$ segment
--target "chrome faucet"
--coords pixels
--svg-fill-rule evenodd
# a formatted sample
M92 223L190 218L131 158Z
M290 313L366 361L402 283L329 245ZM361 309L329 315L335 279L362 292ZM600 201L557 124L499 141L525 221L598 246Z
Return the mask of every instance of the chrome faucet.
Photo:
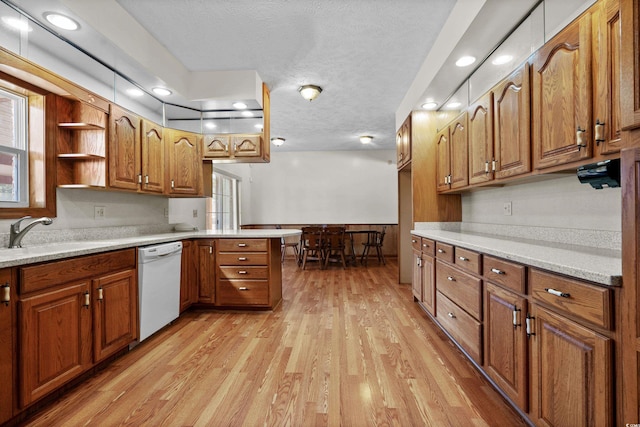
M21 229L21 223L26 220L31 218L30 216L26 216L13 223L10 227L10 233L9 248L21 248L21 241L28 231L35 226L41 223L44 225L49 225L54 221L48 217L44 217L31 221L28 225Z

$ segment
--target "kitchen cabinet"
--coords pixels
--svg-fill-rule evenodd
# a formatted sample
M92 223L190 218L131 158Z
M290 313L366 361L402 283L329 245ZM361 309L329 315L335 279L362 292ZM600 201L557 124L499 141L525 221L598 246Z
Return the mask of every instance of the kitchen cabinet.
M411 162L412 155L411 114L405 120L398 131L396 137L397 159L397 168L401 169Z
M198 302L198 279L197 275L198 269L197 259L198 255L196 251L197 246L193 240L182 240L183 245L181 263L180 299L180 311L181 313L188 309L192 304Z
M198 276L198 295L197 302L204 304L215 304L215 275L216 271L215 254L215 240L211 239L198 239L197 242Z
M223 134L221 135L204 135L203 140L203 155L205 159L247 159L260 158L264 144L261 134Z
M620 66L622 70L620 82L621 122L622 129L634 129L640 127L640 62L638 58L638 53L640 50L640 40L637 35L640 33L640 0L620 0L621 38ZM637 142L638 137L635 132L631 137Z
M279 239L234 239L219 239L217 243L218 252L216 256L216 305L220 306L243 307L255 307L274 308L282 299L281 287L280 244Z
M135 249L118 251L63 260L18 268L20 291L18 304L19 356L22 362L19 366L19 385L20 407L25 407L58 388L87 370L96 363L128 345L137 337L137 293Z
M422 254L421 263L421 267L422 273L421 277L422 291L422 297L421 301L427 312L436 317L436 295L435 272L435 261L434 257L435 251L435 242L429 239L421 238L421 245Z
M530 133L531 120L530 113L530 77L529 64L525 63L497 85L493 90L494 140L494 161L491 168L495 179L502 179L530 172L531 168L531 156Z
M537 426L566 426L570 425L599 426L613 425L613 413L614 407L612 403L613 382L612 371L612 343L610 339L537 304L532 304L531 314L527 320L534 327L529 327L531 347L531 407L530 416Z
M11 418L13 414L14 404L14 396L16 385L16 381L14 367L17 362L15 358L17 333L15 320L16 318L16 289L15 282L11 269L2 269L0 272L0 376L3 380L0 383L0 424Z
M468 108L469 115L468 120L469 172L469 184L475 184L493 180L495 160L494 153L493 118L493 92L488 92Z
M422 301L423 288L422 283L422 254L420 250L413 249L413 262L412 293L415 301Z
M436 146L437 146L436 162L437 178L437 185L438 191L443 191L462 188L468 186L468 147L467 112L465 111L446 127L448 128L438 133Z
M109 186L113 188L137 191L142 182L141 167L141 122L138 116L123 109L114 104L111 104L109 119Z
M141 147L142 152L141 157L141 178L142 176L141 188L143 192L162 194L165 192L165 162L164 131L162 126L142 118Z
M620 0L601 0L594 10L594 20L596 24L596 33L594 37L594 65L596 73L594 96L594 136L597 154L609 154L619 152L621 148L625 148L625 142L622 138L621 96L620 87L621 75L620 71L621 53L621 29Z
M167 189L168 194L174 196L202 196L202 191L203 183L201 147L201 135L195 133L172 129L165 128L164 131L166 150L168 160Z
M592 63L592 11L590 10L571 23L536 52L532 58L532 139L533 165L534 169L544 169L591 158L593 153L593 133L592 112L593 108Z
M93 312L93 345L94 363L99 362L114 354L138 338L138 298L137 271L134 267L126 270L110 274L94 279L92 292L93 300L92 304Z
M95 106L65 98L61 96L57 96L51 99L56 105L54 109L48 110L54 116L47 119L57 124L56 129L57 165L56 170L58 187L73 188L106 188L106 134L107 116L106 112Z

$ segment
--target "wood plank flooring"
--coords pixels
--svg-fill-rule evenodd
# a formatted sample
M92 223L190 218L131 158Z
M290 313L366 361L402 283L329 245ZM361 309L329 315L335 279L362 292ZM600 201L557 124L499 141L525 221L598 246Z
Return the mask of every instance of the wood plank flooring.
M369 267L330 268L323 271L312 265L302 272L291 259L284 263L283 303L273 312L237 312L191 311L41 411L24 424L31 426L131 425L168 426L363 426L385 425L406 426L511 426L526 425L518 415L478 373L412 300L410 285L397 285L397 262L391 258L384 267L370 261Z

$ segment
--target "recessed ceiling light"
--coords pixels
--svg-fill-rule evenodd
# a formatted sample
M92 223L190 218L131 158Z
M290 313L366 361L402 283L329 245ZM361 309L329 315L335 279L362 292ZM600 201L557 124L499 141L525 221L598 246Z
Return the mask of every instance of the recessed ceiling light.
M242 116L247 117L253 117L253 113L250 111L242 111Z
M432 110L436 109L438 105L436 102L427 102L422 105L422 107L423 109Z
M154 93L160 96L167 96L172 94L172 92L168 89L161 87L156 87L152 88L152 90Z
M204 126L209 129L213 129L216 128L216 124L212 122L205 122Z
M66 30L73 31L79 29L80 25L76 21L69 17L58 13L52 12L45 12L44 16L48 22L59 28Z
M373 141L373 136L368 135L364 135L359 137L360 141L362 144L366 144L371 143L372 139Z
M506 55L501 55L495 58L492 62L492 64L497 65L501 65L505 64L509 62L514 58L512 57L514 56L505 54Z
M245 103L241 102L236 102L232 104L235 109L246 109L247 107L247 105Z
M448 109L455 109L460 107L461 105L461 103L456 101L451 101L453 102L450 102L446 105Z
M27 21L19 18L14 17L10 17L4 16L3 18L2 16L2 21L7 25L14 29L21 31L28 31L29 33L33 29L29 26Z
M463 56L458 59L455 64L459 67L464 67L468 66L472 64L476 61L476 58L472 56Z
M275 138L271 138L271 142L276 146L280 146L284 144L285 140L284 138L280 137L273 137Z
M126 92L127 94L133 97L140 97L144 95L144 93L141 89L137 88L130 88L126 90Z
M262 130L263 128L263 124L256 124L253 126L257 129Z

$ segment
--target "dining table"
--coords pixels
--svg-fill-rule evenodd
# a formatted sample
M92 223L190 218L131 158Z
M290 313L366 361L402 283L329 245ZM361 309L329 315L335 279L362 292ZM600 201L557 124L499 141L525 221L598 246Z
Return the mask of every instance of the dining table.
M362 257L363 254L357 255L354 242L356 238L356 235L366 235L365 242L374 242L378 231L371 229L355 229L353 230L346 230L344 234L348 235L349 241L350 253L348 257L350 264L357 265L357 260L358 256Z

